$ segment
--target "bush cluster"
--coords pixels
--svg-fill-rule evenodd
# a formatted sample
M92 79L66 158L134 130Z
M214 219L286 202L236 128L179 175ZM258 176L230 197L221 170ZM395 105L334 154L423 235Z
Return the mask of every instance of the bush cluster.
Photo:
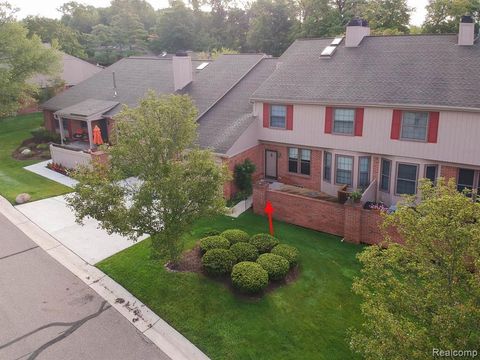
M211 275L216 276L224 275L230 273L232 269L236 262L236 258L232 251L225 249L217 249L219 248L209 250L203 255L202 260L202 265L206 272Z
M288 261L281 256L270 253L267 253L260 255L256 262L261 265L263 269L267 271L270 280L281 280L285 277L288 272L290 267Z
M59 140L59 135L51 132L42 126L31 131L31 133L35 141L40 143L43 142L50 142L50 141L54 142L58 142Z
M237 261L237 262L248 261L254 261L258 258L259 254L257 249L256 248L256 247L251 244L243 242L239 242L234 244L230 247L230 250L235 254Z
M291 267L295 266L298 262L299 253L298 249L292 246L284 244L279 244L272 249L271 253L274 254L281 256L286 259L289 263Z
M249 243L255 246L259 252L260 253L265 253L270 252L272 248L279 244L279 240L274 237L268 234L262 233L251 236Z
M268 274L258 263L245 261L239 263L234 266L231 275L232 282L233 286L242 292L247 293L257 293L263 290L268 284Z
M228 229L230 230L225 230L221 235L229 240L231 244L234 244L240 242L245 242L245 243L249 241L249 236L245 231L238 229Z
M223 237L224 236L215 235L213 236L209 236L201 239L200 242L200 248L203 254L204 253L213 249L229 249L230 245L229 240Z

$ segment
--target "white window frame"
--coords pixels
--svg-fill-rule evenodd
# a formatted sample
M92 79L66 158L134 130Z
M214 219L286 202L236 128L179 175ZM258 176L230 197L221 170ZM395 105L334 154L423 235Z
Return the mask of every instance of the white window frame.
M276 129L286 129L287 123L287 107L286 105L278 104L270 104L269 119L269 128ZM282 127L278 126L274 126L272 125L273 107L283 107L285 111L284 122L284 126Z
M333 162L334 158L332 152L326 151L324 151L323 162L323 180L326 182L331 183L332 181L332 168L334 161ZM326 174L327 174L325 170L326 168L326 162L327 154L330 155L330 164L328 174L328 179L326 178Z
M354 108L333 108L333 117L332 130L332 134L338 135L353 136L354 136L355 132L356 113L356 109ZM335 131L336 115L336 111L339 110L349 110L353 111L352 131L350 132L341 132Z
M430 119L430 113L427 111L402 111L400 131L400 140L408 141L427 142L428 136L429 127ZM427 115L427 119L425 131L425 138L423 139L414 138L404 137L404 114L406 113L426 113Z
M334 179L334 183L337 185L345 185L345 183L339 183L338 184L337 179L338 161L339 157L351 158L352 160L351 179L351 184L347 184L349 188L350 187L353 187L354 179L355 158L354 156L338 154L336 154L335 157Z
M402 194L398 193L397 189L398 185L398 179L399 181L398 174L398 169L400 165L415 166L416 168L416 176L415 180L407 179L401 179L399 180L406 181L414 181L415 183L415 190L413 194L406 194L409 195L416 195L418 190L418 184L419 168L419 164L402 162L396 162L395 170L396 168L395 177L395 185L394 194L397 196L401 196L405 194Z
M437 184L436 183L438 177L439 171L439 165L437 164L425 164L424 169L424 178L427 179L427 168L430 167L435 167L435 180L434 178L433 184Z
M381 158L380 163L380 174L379 191L387 193L390 193L391 186L391 182L392 164L393 164L392 160L384 158ZM383 175L383 163L384 161L389 162L389 170L388 175ZM382 189L382 184L383 176L388 176L388 185L387 189Z
M366 188L368 187L371 181L371 172L372 160L371 156L359 156L358 159L358 178L357 183L358 181L357 187L361 188L359 187L363 186L360 184L361 174L361 159L368 159L368 184L364 187Z

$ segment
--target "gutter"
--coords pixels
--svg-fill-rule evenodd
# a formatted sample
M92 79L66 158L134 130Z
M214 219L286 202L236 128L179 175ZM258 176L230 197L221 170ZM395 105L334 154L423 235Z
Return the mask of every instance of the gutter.
M463 107L459 106L436 105L414 104L390 103L362 103L340 102L311 101L307 101L286 99L273 99L257 97L249 98L252 103L257 102L284 103L306 105L337 106L342 106L349 107L356 106L382 108L396 108L408 110L410 109L421 110L425 111L430 110L457 111L468 112L480 112L480 108Z

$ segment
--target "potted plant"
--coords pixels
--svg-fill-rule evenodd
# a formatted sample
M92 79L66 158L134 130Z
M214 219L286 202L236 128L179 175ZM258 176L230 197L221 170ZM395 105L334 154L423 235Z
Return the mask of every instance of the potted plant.
M354 191L349 194L349 199L350 199L355 203L359 203L361 199L362 195L362 192L358 190Z

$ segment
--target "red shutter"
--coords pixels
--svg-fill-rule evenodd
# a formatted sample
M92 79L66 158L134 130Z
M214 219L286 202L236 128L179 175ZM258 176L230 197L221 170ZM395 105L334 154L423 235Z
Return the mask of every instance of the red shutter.
M266 103L263 103L263 127L269 128L270 116L270 105Z
M287 105L286 122L286 129L289 130L293 130L293 105Z
M429 117L428 138L428 142L431 143L437 143L438 132L439 120L439 112L430 112Z
M357 108L355 114L355 122L354 135L357 136L362 136L363 132L364 109L365 108Z
M399 139L400 137L401 123L401 116L402 114L401 110L393 110L392 122L391 127L391 139Z
M325 118L325 133L329 133L330 134L332 133L333 123L333 108L331 107L326 107Z

